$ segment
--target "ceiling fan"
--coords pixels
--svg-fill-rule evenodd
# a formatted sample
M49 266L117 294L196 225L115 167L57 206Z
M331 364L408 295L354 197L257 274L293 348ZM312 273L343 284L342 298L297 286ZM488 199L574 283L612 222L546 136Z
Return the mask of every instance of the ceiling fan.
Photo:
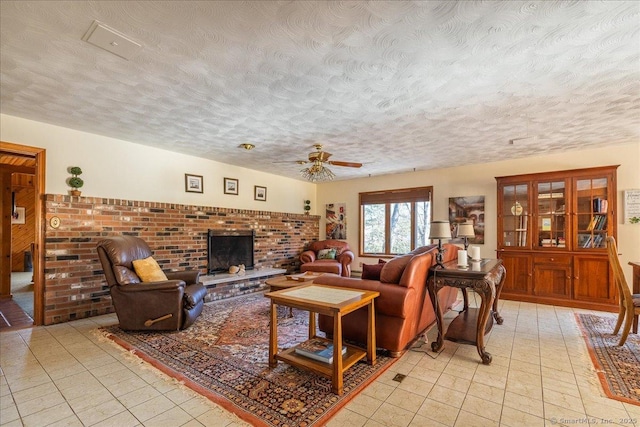
M300 171L303 177L313 182L320 180L332 180L336 175L324 165L327 164L335 166L350 167L358 168L362 167L362 163L331 160L328 159L333 155L322 150L323 146L320 144L314 144L315 152L309 153L308 160L297 160L296 163L303 165L311 162L311 165L305 168Z

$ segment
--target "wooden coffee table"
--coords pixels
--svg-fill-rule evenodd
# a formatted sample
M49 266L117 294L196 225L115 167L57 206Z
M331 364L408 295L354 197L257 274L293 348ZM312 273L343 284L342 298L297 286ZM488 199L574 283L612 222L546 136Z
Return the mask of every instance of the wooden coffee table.
M269 365L274 368L280 360L297 367L311 370L332 380L332 391L340 396L343 392L343 373L349 368L366 356L368 364L376 364L375 319L374 299L379 296L379 292L344 288L322 285L316 285L312 283L268 293L264 295L271 299L270 320ZM316 338L316 313L322 314L333 317L333 363L326 363L302 356L295 352L295 346L279 352L277 336L277 305L287 306L309 311L309 339ZM342 317L364 306L368 307L367 350L342 342ZM343 345L347 348L346 353L342 354Z

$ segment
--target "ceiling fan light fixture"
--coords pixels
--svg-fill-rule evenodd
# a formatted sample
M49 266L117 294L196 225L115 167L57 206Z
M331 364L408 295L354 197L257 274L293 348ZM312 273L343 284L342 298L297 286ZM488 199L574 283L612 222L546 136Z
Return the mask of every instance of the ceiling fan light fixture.
M242 148L248 151L252 150L254 147L255 149L255 145L250 143L243 143L239 145L239 148Z
M335 179L335 174L329 169L322 165L321 161L315 161L312 166L302 169L300 173L304 178L312 182L321 181L327 181Z

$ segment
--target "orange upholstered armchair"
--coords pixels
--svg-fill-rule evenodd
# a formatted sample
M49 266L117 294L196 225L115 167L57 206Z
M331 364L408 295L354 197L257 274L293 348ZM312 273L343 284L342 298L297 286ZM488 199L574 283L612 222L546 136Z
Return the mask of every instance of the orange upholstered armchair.
M348 243L343 241L329 239L311 243L305 251L300 256L301 266L300 268L302 272L308 271L326 273L332 273L346 277L350 277L351 271L351 264L354 258L354 254L350 249Z

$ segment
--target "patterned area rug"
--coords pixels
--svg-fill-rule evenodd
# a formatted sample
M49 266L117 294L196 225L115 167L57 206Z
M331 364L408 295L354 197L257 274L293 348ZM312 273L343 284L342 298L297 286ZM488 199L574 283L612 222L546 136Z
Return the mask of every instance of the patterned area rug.
M587 344L591 358L606 395L611 398L640 406L640 336L630 333L624 345L620 347L616 346L621 335L611 335L616 321L616 317L604 317L588 314L576 314L577 320Z
M188 330L177 332L125 332L116 326L101 328L110 338L173 377L254 425L283 427L322 425L338 410L397 360L378 352L376 366L371 366L361 360L344 374L344 394L340 396L331 393L331 380L280 362L271 370L268 365L269 315L269 300L259 293L206 304L199 319ZM278 319L279 348L288 348L306 339L308 331L308 311L293 310L294 317L288 317L289 309L283 306Z

